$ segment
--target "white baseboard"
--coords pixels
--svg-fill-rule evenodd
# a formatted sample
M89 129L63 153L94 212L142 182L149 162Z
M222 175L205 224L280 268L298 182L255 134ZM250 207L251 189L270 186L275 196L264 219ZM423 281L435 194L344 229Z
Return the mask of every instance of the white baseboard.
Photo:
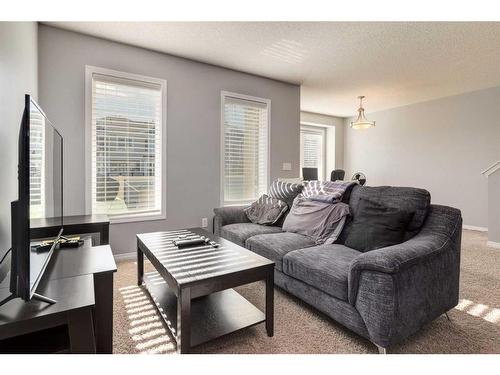
M126 253L114 254L114 258L116 262L130 260L135 260L137 256L137 253L135 252L128 252L130 253Z
M490 247L500 249L500 242L487 241L487 246Z
M487 232L488 230L488 228L486 227L475 226L469 225L463 225L462 228L468 230L472 230L476 231Z

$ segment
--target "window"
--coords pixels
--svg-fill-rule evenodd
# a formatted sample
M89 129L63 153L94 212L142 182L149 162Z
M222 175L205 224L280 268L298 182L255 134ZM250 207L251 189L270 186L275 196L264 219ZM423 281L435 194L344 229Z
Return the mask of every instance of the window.
M30 193L29 191L30 206L29 210L30 218L41 218L45 217L45 160L45 149L44 145L45 139L45 118L38 110L32 110L30 114L30 119L29 140L30 144L29 148L31 153L29 157L29 163L30 167L29 176L29 183Z
M318 169L318 180L324 180L325 172L325 130L323 127L313 126L306 126L302 125L300 132L300 152L301 174L302 172L302 168L306 167Z
M164 80L134 75L93 67L87 67L87 135L89 142L90 153L87 167L90 171L90 211L94 214L108 214L113 221L124 221L165 218L164 172L164 161L162 157L164 152L166 84Z
M226 92L222 92L221 98L222 126L222 185L221 200L223 205L240 204L251 202L267 191L268 184L269 160L269 135L270 101L266 99L255 98Z

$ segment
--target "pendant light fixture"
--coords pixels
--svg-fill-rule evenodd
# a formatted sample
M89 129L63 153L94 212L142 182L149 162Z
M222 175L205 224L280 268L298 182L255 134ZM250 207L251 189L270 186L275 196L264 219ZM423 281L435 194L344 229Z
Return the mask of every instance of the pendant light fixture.
M366 96L357 96L360 100L360 105L358 111L358 116L356 120L357 121L351 122L351 128L358 130L361 129L367 129L371 127L375 126L375 121L368 121L365 116L364 113L364 109L362 105L362 102L365 97Z

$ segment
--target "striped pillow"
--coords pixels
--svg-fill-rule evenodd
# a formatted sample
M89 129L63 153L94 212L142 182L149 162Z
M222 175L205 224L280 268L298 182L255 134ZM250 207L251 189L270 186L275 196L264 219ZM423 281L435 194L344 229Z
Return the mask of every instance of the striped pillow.
M283 181L274 181L270 186L268 194L272 197L286 202L289 207L292 207L294 198L302 192L303 186L302 184L294 183L290 183Z

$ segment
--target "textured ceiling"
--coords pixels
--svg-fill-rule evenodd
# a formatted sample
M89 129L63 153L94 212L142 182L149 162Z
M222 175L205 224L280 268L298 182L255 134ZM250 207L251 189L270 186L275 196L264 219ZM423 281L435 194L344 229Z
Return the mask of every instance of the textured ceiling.
M367 113L408 104L500 85L500 22L476 23L364 22L358 23L338 22L126 22L51 22L54 26L175 55L294 83L301 84L301 110L351 117L356 113L358 95L366 95L365 105Z

